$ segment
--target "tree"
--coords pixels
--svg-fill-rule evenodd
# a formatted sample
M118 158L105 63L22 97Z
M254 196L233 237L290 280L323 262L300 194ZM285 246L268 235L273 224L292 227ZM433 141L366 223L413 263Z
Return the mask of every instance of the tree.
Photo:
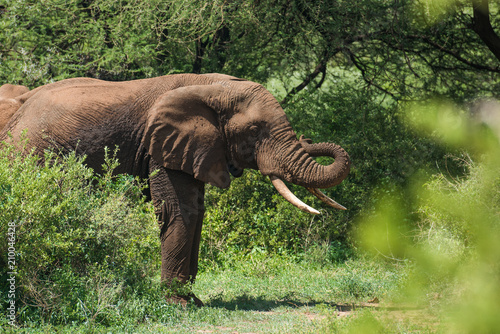
M452 1L453 7L442 6L437 0L390 0L335 1L277 0L229 1L219 0L204 4L193 0L171 1L52 0L44 2L32 0L8 0L1 11L0 60L0 79L4 82L22 82L31 86L68 77L86 76L115 80L124 80L180 72L223 72L265 83L271 78L280 79L286 90L282 97L284 106L295 95L305 89L317 89L346 69L361 76L368 86L373 86L398 100L419 98L438 93L462 99L498 90L500 40L493 27L497 25L498 5L487 0Z

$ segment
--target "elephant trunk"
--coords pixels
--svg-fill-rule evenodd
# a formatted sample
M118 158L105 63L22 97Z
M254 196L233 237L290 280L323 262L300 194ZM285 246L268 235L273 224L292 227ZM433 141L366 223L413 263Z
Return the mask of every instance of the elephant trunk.
M338 145L331 143L321 143L313 144L301 138L301 141L293 140L291 144L274 151L272 162L262 160L259 164L259 168L265 175L269 175L274 186L283 197L302 210L308 212L316 214L320 212L306 205L294 196L280 179L305 187L312 193L322 201L329 205L338 209L345 210L344 207L328 197L316 188L328 188L339 184L347 177L350 167L350 160L346 151ZM322 165L313 160L313 157L326 156L336 159L331 165ZM269 165L273 166L271 169Z
M331 143L315 143L317 144L302 143L305 153L306 158L303 164L304 168L296 167L298 170L295 177L292 176L291 182L309 188L328 188L340 184L348 175L350 168L350 160L346 151L338 145ZM335 160L332 164L325 166L318 163L312 159L312 157L326 156L334 158ZM304 159L300 158L297 161Z

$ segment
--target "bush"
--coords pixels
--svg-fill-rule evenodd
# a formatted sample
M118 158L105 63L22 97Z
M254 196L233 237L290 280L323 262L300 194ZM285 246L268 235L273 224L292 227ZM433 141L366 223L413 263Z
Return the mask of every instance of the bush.
M200 257L202 269L231 262L230 257L238 258L242 255L258 252L301 258L308 249L314 248L316 244L328 243L337 237L340 229L336 228L336 223L331 214L325 210L322 215L316 216L301 211L289 203L278 194L268 179L256 171L246 171L242 178L234 179L230 188L224 191L210 186L206 194L206 205L207 209L205 217ZM314 196L299 187L291 187L298 196L308 204L318 206L318 202Z
M145 202L143 194L145 184L127 175L111 175L117 161L107 157L104 175L99 176L83 164L85 158L77 157L74 153L61 157L53 152L46 152L43 160L29 152L20 152L13 147L3 144L0 151L0 270L1 305L3 314L12 296L8 296L8 280L15 271L16 306L18 321L36 321L43 319L53 322L88 321L102 320L112 309L117 297L136 292L149 286L159 267L159 250L158 233L153 210L150 204ZM9 247L15 248L15 259L9 256ZM6 236L12 237L9 243Z

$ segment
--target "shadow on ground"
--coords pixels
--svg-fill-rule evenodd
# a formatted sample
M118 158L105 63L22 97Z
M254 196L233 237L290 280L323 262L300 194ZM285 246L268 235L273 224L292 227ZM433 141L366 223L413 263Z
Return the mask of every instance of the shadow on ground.
M313 307L317 305L325 305L329 307L334 308L338 311L345 312L354 311L354 310L374 306L366 305L360 305L354 304L350 305L346 304L340 304L328 302L312 300L306 301L300 301L295 298L285 298L277 300L271 300L260 297L249 296L244 294L229 300L225 300L221 297L216 297L206 302L206 306L231 310L257 311L268 312L283 306L296 308L307 307Z

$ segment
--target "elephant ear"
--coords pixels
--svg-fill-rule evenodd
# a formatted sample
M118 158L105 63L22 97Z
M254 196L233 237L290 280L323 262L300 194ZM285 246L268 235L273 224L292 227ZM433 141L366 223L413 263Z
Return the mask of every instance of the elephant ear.
M227 188L230 183L225 151L226 145L223 134L219 128L218 110L213 108L221 108L217 98L225 89L220 85L204 85L202 86L188 86L175 89L164 94L157 100L148 113L144 141L144 145L153 159L162 164L165 168L179 170L192 175L199 180L221 188ZM215 107L210 107L208 103Z

